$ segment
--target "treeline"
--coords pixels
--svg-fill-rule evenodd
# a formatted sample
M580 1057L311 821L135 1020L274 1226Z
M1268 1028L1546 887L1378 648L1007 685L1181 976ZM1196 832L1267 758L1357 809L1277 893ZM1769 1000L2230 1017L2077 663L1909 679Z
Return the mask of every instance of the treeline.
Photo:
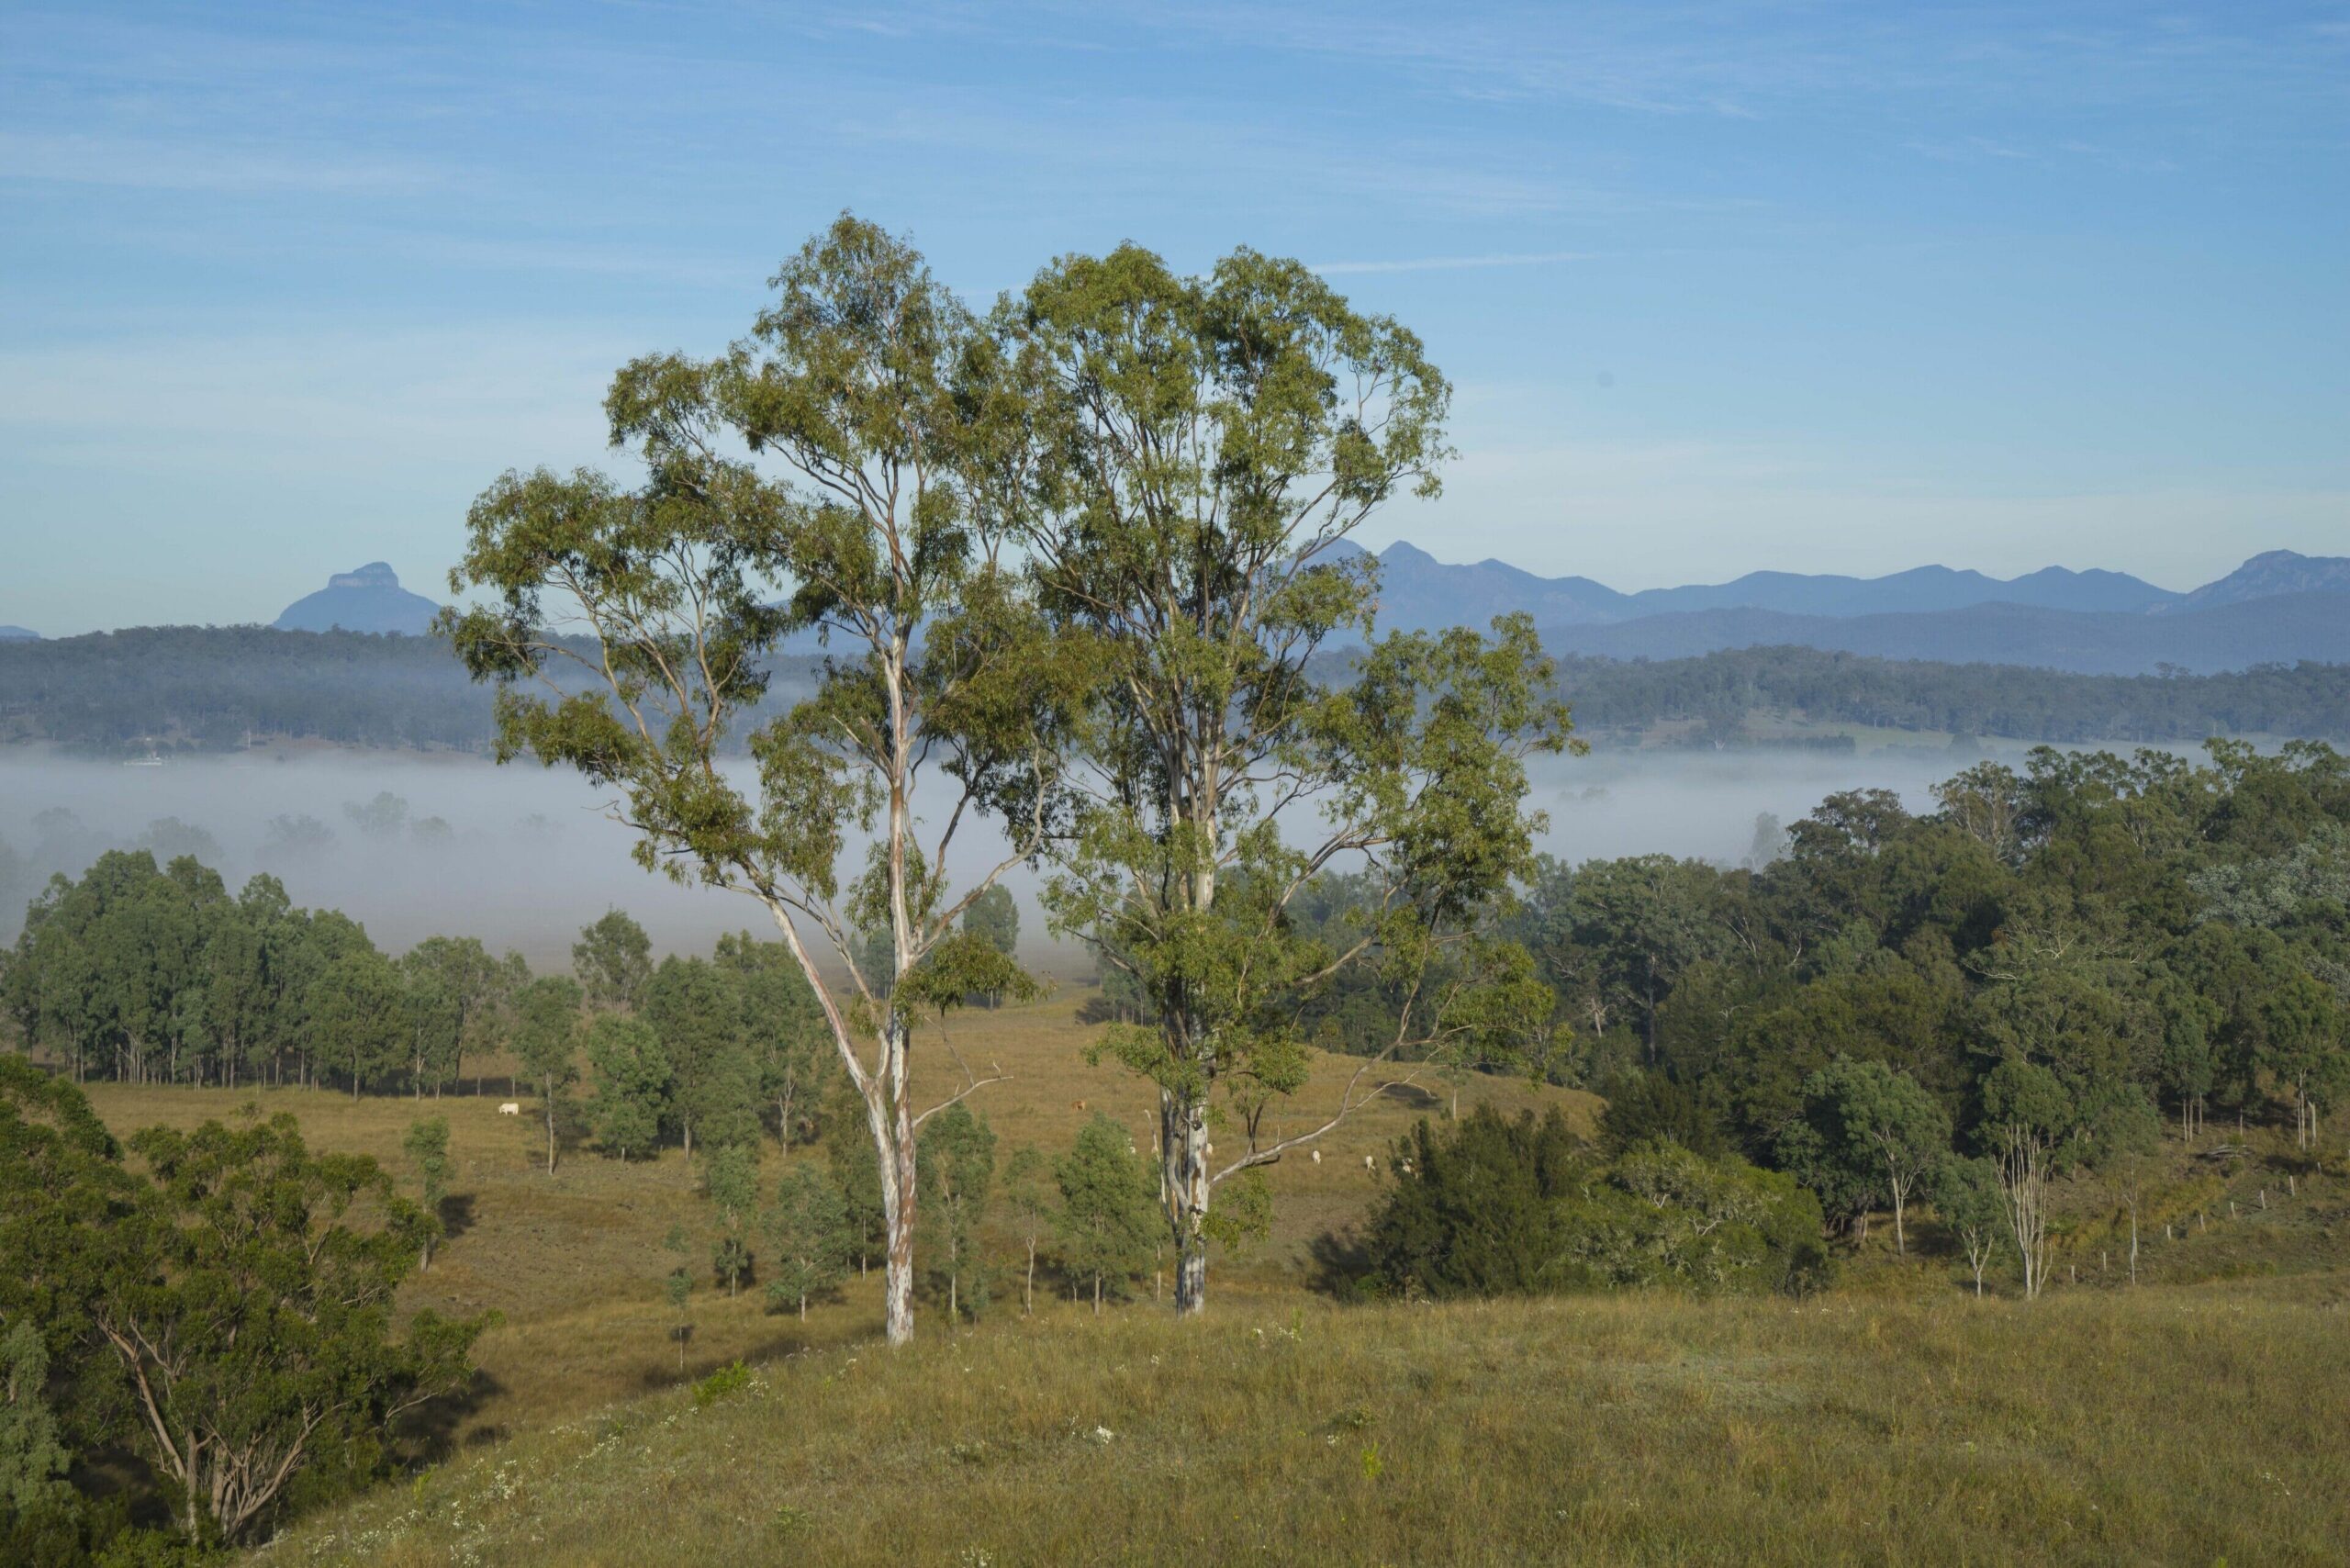
M1698 657L1651 661L1569 656L1560 661L1561 685L1584 728L1628 736L1661 723L1696 722L1705 739L1737 739L1752 716L2042 741L2197 742L2215 734L2350 737L2350 666L2306 663L2214 675L2087 676L2016 666L1908 662L1785 646L1723 651ZM315 741L358 746L488 750L496 733L490 695L470 682L439 639L341 633L314 633L252 626L140 628L45 642L0 643L0 740L39 741L103 753L145 748L227 751L258 741ZM791 654L774 660L777 696L805 689L814 659Z
M1639 731L1662 722L1695 722L1717 738L1737 738L1750 717L1773 714L1819 722L2049 742L2196 742L2220 735L2350 737L2350 666L2307 662L2210 675L2089 676L2021 666L1899 661L1795 646L1729 649L1699 657L1629 662L1582 655L1560 659L1561 686L1586 731Z
M72 1079L194 1086L296 1085L433 1097L469 1086L477 1094L494 1067L509 1082L527 1075L557 1101L575 1077L580 1052L612 1062L599 1089L603 1103L633 1100L640 1120L621 1123L640 1155L661 1142L733 1141L767 1130L787 1140L831 1054L805 980L779 945L727 935L710 958L671 956L654 962L648 935L627 914L613 910L581 932L571 975L533 976L519 954L496 957L474 936L430 936L397 958L380 951L361 925L338 911L297 909L275 877L258 874L232 896L215 871L185 855L160 867L149 851L107 851L77 880L58 877L30 905L16 946L0 956L0 1009L23 1047L47 1055Z
M373 633L291 632L251 625L142 627L55 640L0 643L0 741L46 741L70 748L110 753L136 749L222 752L260 741L314 741L351 746L487 751L497 729L490 696L470 681L442 639ZM774 661L778 678L788 688L809 660L788 655ZM549 674L563 682L569 674L558 665Z
M2065 755L2042 748L2022 770L1981 763L1940 786L1937 811L1914 815L1885 790L1839 793L1793 827L1769 864L1732 870L1660 856L1543 867L1513 920L1556 1001L1552 1075L1606 1094L1602 1147L1584 1151L1533 1123L1424 1133L1396 1151L1416 1167L1371 1227L1376 1277L1389 1288L1442 1294L1661 1278L1704 1285L1753 1275L1771 1257L1764 1187L1739 1174L1748 1165L1799 1181L1834 1225L1858 1231L1886 1214L1906 1250L1910 1206L1930 1201L1981 1283L1986 1265L2012 1266L2029 1297L2049 1279L2069 1176L2101 1171L2133 1217L2158 1137L2204 1143L2213 1116L2277 1126L2310 1149L2350 1095L2350 761L2324 745L2297 742L2275 756L2221 741L2199 766L2164 753ZM1325 1042L1370 1052L1402 1001L1367 987L1320 1002ZM1720 1219L1705 1244L1660 1222L1650 1199L1668 1190Z

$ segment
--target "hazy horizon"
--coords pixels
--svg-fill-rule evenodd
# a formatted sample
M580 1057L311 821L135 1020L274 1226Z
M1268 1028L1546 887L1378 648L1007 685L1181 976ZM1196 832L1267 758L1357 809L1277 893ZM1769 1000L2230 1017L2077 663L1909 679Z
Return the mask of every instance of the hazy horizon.
M577 930L610 907L624 908L644 924L659 952L703 952L725 931L774 935L766 910L740 893L677 885L639 868L628 857L634 835L599 814L599 794L572 772L449 755L315 750L176 758L157 768L65 757L33 748L0 748L0 843L38 863L45 812L70 811L77 828L50 840L71 851L32 869L76 874L105 849L154 846L160 858L194 846L233 891L258 870L279 876L297 905L339 908L362 923L380 946L397 953L430 934L471 935L543 963L564 963ZM1912 809L1930 809L1929 789L1973 759L1922 745L1841 755L1784 750L1598 750L1589 757L1537 761L1530 799L1553 819L1539 846L1567 861L1652 852L1736 864L1751 847L1758 813L1794 822L1835 790L1893 788ZM1029 872L1008 878L1022 905L1022 947L1065 972L1080 959L1047 938ZM968 878L1000 853L1001 839L986 830L960 835L949 872ZM333 835L306 849L272 835L272 819L305 816ZM352 815L386 792L406 808L397 831L374 833ZM12 940L24 913L20 898L0 912L0 942Z

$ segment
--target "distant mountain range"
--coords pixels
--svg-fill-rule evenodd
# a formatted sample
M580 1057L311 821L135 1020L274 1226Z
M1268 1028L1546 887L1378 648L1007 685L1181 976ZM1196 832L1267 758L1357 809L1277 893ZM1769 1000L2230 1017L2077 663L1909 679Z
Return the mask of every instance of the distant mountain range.
M321 632L336 630L424 635L440 607L432 601L402 588L391 566L376 561L352 571L330 577L327 587L290 604L273 623L279 630Z
M26 628L10 624L0 624L0 641L40 641L39 633Z
M1552 651L1624 658L1678 658L1749 646L1794 645L1897 659L2031 666L2086 674L2151 674L2167 666L2203 674L2303 660L2350 664L2350 557L2313 557L2280 550L2255 555L2223 578L2182 594L2119 572L2052 567L2007 580L1933 565L1875 578L1757 571L1728 582L1622 592L1583 577L1543 577L1495 559L1455 566L1401 541L1382 552L1381 627L1399 630L1486 624L1499 613L1528 611ZM403 588L390 566L378 562L336 577L277 617L279 630L425 633L438 606ZM1360 547L1342 543L1330 553L1339 558L1362 556ZM0 626L0 638L33 634Z
M2123 573L2053 567L2007 580L1931 566L1874 579L1758 571L1730 582L1623 593L1586 577L1545 578L1496 560L1449 566L1405 542L1382 551L1381 626L1395 630L1484 623L1503 612L1527 610L1553 651L1627 658L1686 657L1729 648L1787 644L1903 659L2025 665L2092 674L2151 674L2166 666L2202 673L2304 660L2350 663L2350 558L2305 556L2282 550L2255 556L2227 577L2186 594L2164 589ZM1360 556L1359 548L1342 543L1333 554Z

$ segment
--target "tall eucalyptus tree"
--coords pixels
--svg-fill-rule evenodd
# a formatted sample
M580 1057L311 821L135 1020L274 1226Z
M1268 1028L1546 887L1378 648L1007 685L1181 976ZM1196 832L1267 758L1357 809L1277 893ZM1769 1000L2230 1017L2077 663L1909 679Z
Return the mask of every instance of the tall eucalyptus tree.
M606 404L614 445L632 448L647 473L635 489L592 472L507 474L476 500L454 590L487 589L493 602L443 622L475 676L501 681L498 754L572 766L615 793L610 814L637 832L636 857L646 868L744 893L765 907L807 980L865 1115L881 1169L888 1238L887 1329L892 1344L912 1338L916 1129L928 1114L912 1102L911 1046L919 1008L1013 985L1011 961L956 927L963 910L1012 865L1036 853L1048 831L1062 747L1058 712L1079 679L999 554L1010 517L1033 487L1035 420L981 326L907 243L846 214L784 264L750 336L711 361L661 353L618 372ZM721 760L767 688L766 660L785 635L809 630L832 649L812 696L748 731L749 778ZM959 892L944 877L950 846L981 814L1002 823L1009 846ZM858 931L881 931L894 988L866 961ZM957 1101L990 1078L968 1069L941 1103Z
M1550 1007L1524 952L1493 937L1488 919L1527 867L1539 818L1524 808L1526 756L1566 745L1569 724L1528 620L1515 616L1477 633L1375 634L1376 563L1342 542L1399 491L1435 495L1450 390L1415 335L1391 319L1360 314L1303 264L1237 250L1204 278L1180 277L1147 250L1058 261L999 309L996 329L1035 394L1054 462L1041 473L1026 543L1049 612L1094 640L1097 677L1085 778L1096 785L1046 893L1056 927L1081 937L1147 1001L1146 1022L1113 1026L1105 1048L1158 1087L1161 1197L1178 1256L1178 1308L1203 1306L1212 1189L1332 1128L1383 1087L1384 1063L1468 1052L1485 1061L1528 1048ZM1310 1059L1294 1018L1299 1002L1349 966L1375 967L1404 999L1396 1036L1353 1074L1329 1114L1286 1138L1264 1130L1265 1109L1304 1086ZM1291 906L1314 879L1338 869L1361 874L1367 895L1349 929L1332 941L1299 931ZM1244 1122L1245 1147L1210 1167L1211 1118L1231 1112Z

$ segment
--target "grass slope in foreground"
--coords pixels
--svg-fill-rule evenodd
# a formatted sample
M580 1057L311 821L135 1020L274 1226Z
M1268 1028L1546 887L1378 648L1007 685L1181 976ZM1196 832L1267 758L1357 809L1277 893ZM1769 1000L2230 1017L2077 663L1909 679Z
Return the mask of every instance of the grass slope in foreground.
M2007 1302L1697 1301L1642 1296L1445 1306L1248 1308L1189 1326L1141 1310L1093 1321L1066 1307L890 1354L877 1347L813 1350L758 1370L742 1389L700 1406L686 1392L651 1397L488 1449L296 1529L265 1555L269 1562L652 1564L800 1561L841 1564L1093 1562L2339 1562L2350 1536L2350 1376L2344 1281L2330 1277L2057 1295L2028 1307Z

